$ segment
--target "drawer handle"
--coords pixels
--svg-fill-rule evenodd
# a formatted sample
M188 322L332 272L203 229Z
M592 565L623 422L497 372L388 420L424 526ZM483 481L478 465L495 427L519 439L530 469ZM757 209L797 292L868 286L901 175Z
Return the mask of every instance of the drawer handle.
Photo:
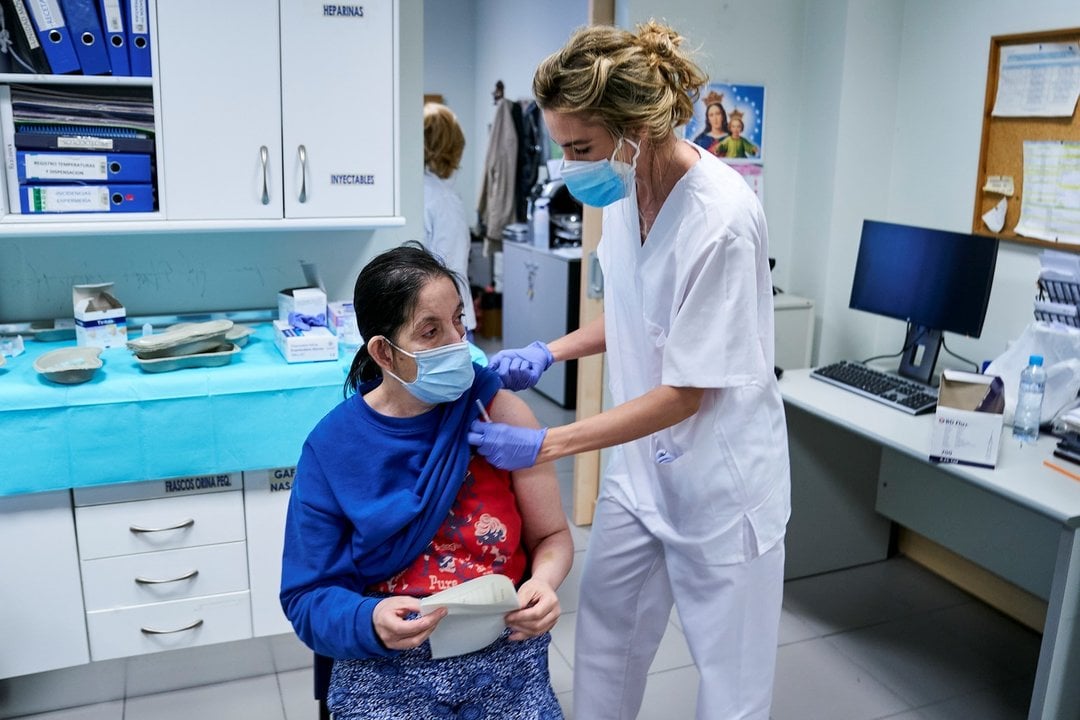
M172 634L195 629L201 626L204 621L199 619L189 625L179 628L171 630L161 630L143 627L140 629L143 634L152 635Z
M132 533L152 533L169 531L183 529L193 526L195 522L194 518L190 518L172 526L159 528L148 528L132 525L129 528Z
M197 569L193 569L185 574L171 579L150 579L142 577L137 577L133 580L138 584L160 584L176 582L190 579L196 577L199 572Z

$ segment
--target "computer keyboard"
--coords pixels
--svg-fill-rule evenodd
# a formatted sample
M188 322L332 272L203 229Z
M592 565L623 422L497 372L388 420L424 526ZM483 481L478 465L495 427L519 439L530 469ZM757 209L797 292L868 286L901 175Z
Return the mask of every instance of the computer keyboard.
M811 370L810 376L890 406L909 414L916 415L932 411L936 407L937 391L932 387L872 369L860 363L849 361L840 361Z

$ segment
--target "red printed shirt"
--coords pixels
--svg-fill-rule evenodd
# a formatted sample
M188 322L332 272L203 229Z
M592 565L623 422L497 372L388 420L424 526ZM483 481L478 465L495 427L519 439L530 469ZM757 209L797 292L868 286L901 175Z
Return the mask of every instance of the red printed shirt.
M425 551L409 566L393 577L371 588L375 591L398 595L427 596L483 575L498 573L508 576L515 585L522 580L526 564L525 550L521 547L521 518L511 486L510 473L491 466L483 457L476 456L470 461L465 479L447 518Z

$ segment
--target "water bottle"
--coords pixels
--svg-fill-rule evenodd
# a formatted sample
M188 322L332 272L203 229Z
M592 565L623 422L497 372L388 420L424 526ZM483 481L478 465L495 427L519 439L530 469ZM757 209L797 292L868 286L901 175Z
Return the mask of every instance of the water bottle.
M1035 442L1038 438L1046 376L1046 372L1043 366L1043 358L1039 355L1030 355L1029 364L1022 372L1020 378L1017 404L1014 416L1013 427L1013 436L1025 443Z

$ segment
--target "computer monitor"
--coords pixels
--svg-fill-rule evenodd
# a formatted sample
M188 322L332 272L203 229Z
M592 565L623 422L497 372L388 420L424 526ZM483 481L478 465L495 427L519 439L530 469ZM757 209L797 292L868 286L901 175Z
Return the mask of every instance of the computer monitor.
M907 321L908 327L899 374L924 383L931 383L944 331L978 338L981 334L995 271L998 241L989 237L866 220L863 226L849 304L851 308Z

